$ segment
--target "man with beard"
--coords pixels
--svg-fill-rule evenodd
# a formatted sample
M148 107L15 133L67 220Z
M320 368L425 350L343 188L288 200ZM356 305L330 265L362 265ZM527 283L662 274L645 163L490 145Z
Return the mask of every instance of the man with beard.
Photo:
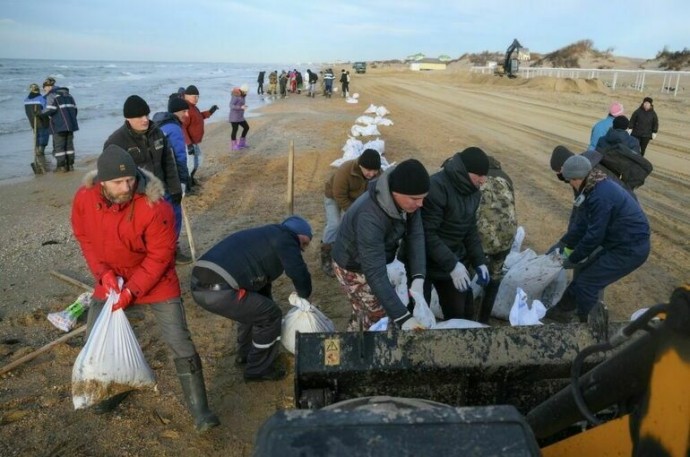
M197 431L202 432L219 425L218 419L208 408L201 363L186 322L178 277L175 270L175 252L176 240L172 207L163 197L164 191L162 182L149 172L137 167L131 155L117 145L108 145L98 159L97 170L89 173L75 195L71 218L73 231L95 281L93 300L88 312L87 338L111 291L119 292L119 298L112 308L113 312L135 306L150 310L154 315L160 334L167 345L172 356L188 408L194 418ZM127 391L95 405L95 412L106 412L115 408L126 396Z

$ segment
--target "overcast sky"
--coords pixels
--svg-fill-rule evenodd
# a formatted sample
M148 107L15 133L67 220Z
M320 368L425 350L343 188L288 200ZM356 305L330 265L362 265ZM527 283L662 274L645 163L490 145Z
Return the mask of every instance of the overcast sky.
M0 58L41 58L114 60L233 62L243 63L266 62L274 63L399 59L420 52L431 58L444 54L456 58L466 52L504 51L515 37L533 52L550 52L579 40L591 39L598 50L613 48L615 55L652 59L665 45L674 52L690 46L690 1L686 0L579 0L491 1L447 0L246 0L242 2L231 0L0 0Z

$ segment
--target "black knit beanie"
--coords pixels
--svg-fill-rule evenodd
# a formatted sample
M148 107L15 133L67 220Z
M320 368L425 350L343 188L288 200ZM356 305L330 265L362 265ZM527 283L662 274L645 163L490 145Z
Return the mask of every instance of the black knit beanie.
M148 105L144 99L137 95L131 95L125 101L123 109L123 113L125 118L138 118L150 114L150 109Z
M194 85L190 85L186 88L184 93L187 95L200 95L198 88Z
M381 166L381 161L380 154L374 149L365 149L358 159L358 164L364 168L370 170L380 170Z
M428 172L422 163L415 159L408 159L395 166L388 178L390 191L399 193L405 195L419 195L427 193L430 187L430 180Z
M626 116L622 115L614 118L613 123L613 129L620 129L624 130L628 128L629 124L629 120Z
M560 172L563 165L565 161L569 158L575 154L564 146L560 145L554 148L551 158L550 163L551 169L555 172Z
M189 106L187 102L181 98L177 97L173 97L169 99L168 108L168 112L175 113L179 111L188 110Z
M467 172L477 174L475 175L483 176L487 175L489 168L489 161L487 156L483 150L477 147L468 147L460 153L460 156Z
M97 160L97 179L102 182L127 177L132 177L136 176L136 165L130 154L125 150L119 146L112 144L107 146Z

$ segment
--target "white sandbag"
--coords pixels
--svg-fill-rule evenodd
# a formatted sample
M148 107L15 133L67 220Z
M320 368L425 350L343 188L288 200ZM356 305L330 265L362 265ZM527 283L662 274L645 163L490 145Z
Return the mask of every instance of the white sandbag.
M351 131L352 136L356 137L359 136L370 136L381 135L376 125L372 124L364 126L356 124L352 126Z
M343 153L343 160L351 160L359 157L365 148L361 140L351 137L349 137L342 149Z
M339 168L345 161L346 163L346 159L345 159L341 157L341 158L335 160L329 165L332 167Z
M357 104L358 102L358 98L353 96L346 98L346 102L352 104ZM355 94L353 95L357 95L359 94Z
M385 155L385 141L379 138L366 142L362 146L362 151L360 151L360 155L365 149L373 149L379 152L381 156ZM354 140L357 141L359 140Z
M442 309L440 305L438 294L434 286L432 286L430 299L429 306L437 320L442 320L444 317Z
M530 249L525 250L520 252L510 251L505 260L502 269L503 273L507 273L512 267L522 262L536 258L538 255L534 250Z
M397 295L406 307L409 303L409 298L406 273L404 264L396 258L395 260L387 265L387 270L388 278L391 284L395 289Z
M548 309L556 305L562 297L568 285L568 277L565 269L561 269L561 270L552 281L544 290L541 295L541 301L546 308Z
M388 110L383 106L380 106L376 108L375 112L377 116L382 117L387 116L385 115L390 114L390 111Z
M72 392L74 409L80 409L94 405L123 392L155 386L154 375L146 361L132 329L123 310L112 311L112 305L118 301L119 293L111 292L90 333L89 337L74 363L72 374Z
M287 312L282 322L281 335L281 342L288 351L294 354L295 350L296 332L306 333L329 332L335 332L335 327L333 322L318 309L307 300L298 296L294 291L289 297L289 302L294 308Z
M388 327L389 317L385 316L371 326L368 330L369 331L386 331Z
M362 115L357 118L355 122L359 124L363 124L365 125L376 124L375 120L376 118L372 116Z
M489 327L490 326L475 321L464 319L451 319L446 321L437 322L433 328L434 330L439 329L458 329L481 328Z
M378 117L374 118L373 123L377 125L390 126L394 125L392 120L383 117L377 116Z
M366 114L375 114L377 110L378 107L372 104L370 104L370 106L363 112Z
M415 304L413 310L413 317L423 326L428 329L430 328L434 328L436 321L435 317L433 313L429 307L423 295L419 294L411 289L409 291L410 295L414 300Z
M534 300L540 300L544 291L557 277L563 268L560 259L555 255L538 255L525 255L507 271L501 282L492 311L492 316L502 319L508 319L511 307L514 301L517 290L519 287L526 293L528 302Z
M541 319L543 318L546 313L546 307L538 300L533 300L530 306L527 300L527 294L520 288L518 288L516 294L509 316L509 321L512 326L542 325Z

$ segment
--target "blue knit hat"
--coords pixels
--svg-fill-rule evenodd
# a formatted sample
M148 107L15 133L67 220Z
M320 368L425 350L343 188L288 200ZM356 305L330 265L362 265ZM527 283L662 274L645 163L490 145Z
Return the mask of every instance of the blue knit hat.
M287 228L294 233L298 235L305 235L311 240L313 236L312 230L310 224L303 218L299 216L293 215L284 220L281 225Z

